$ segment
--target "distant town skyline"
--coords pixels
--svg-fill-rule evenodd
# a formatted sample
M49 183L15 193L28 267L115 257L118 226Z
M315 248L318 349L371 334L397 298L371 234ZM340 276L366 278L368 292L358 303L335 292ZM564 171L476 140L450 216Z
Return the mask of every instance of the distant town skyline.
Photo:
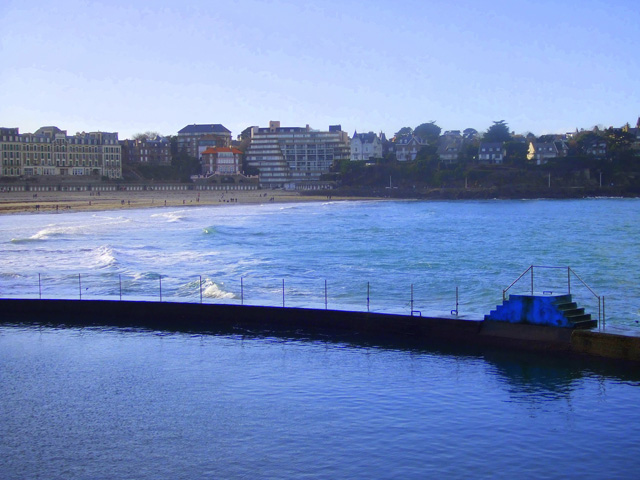
M504 119L515 133L561 133L600 125L604 127L634 123L640 113L640 60L632 48L640 30L637 4L624 0L612 4L601 1L497 1L486 4L464 0L452 4L439 0L427 2L335 1L307 4L290 0L219 2L160 0L150 5L143 2L62 0L56 3L8 1L0 8L0 48L3 60L0 70L0 127L19 127L21 132L32 132L45 125L55 125L69 131L117 131L121 140L148 130L171 136L187 124L221 123L236 136L249 125L266 126L270 120L280 120L283 126L309 126L321 130L338 123L347 132L383 132L389 137L404 126L412 127L433 120L444 130L474 128L483 133L496 121Z

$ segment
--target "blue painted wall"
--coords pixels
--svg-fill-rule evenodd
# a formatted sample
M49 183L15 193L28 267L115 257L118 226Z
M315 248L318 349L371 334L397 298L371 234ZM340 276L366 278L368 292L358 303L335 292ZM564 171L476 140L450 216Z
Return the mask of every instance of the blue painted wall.
M510 295L509 299L485 316L485 320L499 321L513 323L520 323L552 326L559 327L572 328L573 326L559 309L556 304L571 300L569 295L543 295L539 296L533 295Z

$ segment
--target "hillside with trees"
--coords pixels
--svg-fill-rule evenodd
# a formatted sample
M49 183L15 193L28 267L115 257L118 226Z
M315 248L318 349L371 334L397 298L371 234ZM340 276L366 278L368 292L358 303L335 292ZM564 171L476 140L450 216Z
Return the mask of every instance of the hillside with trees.
M395 197L434 198L485 198L502 197L506 198L610 196L640 196L640 147L637 136L631 133L628 125L624 128L595 129L577 132L568 138L558 135L515 135L510 132L506 120L495 121L481 136L473 129L465 129L461 135L464 141L456 161L450 164L443 163L437 152L439 145L446 140L446 135L440 135L440 128L433 122L424 123L414 129L406 126L396 133L395 139L412 135L427 139L429 143L420 150L413 162L397 162L392 153L374 163L342 161L338 163L325 179L338 181L340 191L352 195L375 195ZM502 143L505 154L504 161L498 165L483 165L478 163L477 152L482 142ZM527 158L530 144L560 145L564 153L539 164Z

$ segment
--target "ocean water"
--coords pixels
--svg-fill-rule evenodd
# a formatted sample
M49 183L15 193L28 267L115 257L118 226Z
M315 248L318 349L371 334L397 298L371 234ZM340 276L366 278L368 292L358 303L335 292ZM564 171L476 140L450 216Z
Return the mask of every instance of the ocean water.
M105 478L562 478L636 478L640 463L640 372L637 366L439 345L371 344L354 337L281 337L245 332L200 335L106 328L56 328L36 325L0 324L0 478L92 479ZM426 314L450 313L458 286L460 314L478 318L502 300L502 291L530 265L571 266L594 291L606 297L607 324L636 329L640 314L640 200L595 199L578 201L360 202L210 207L0 217L0 297L159 299L195 302L217 302L282 305L295 306L325 307L334 308L365 310L379 311L409 312L413 284L414 308ZM556 292L566 288L566 269L535 270L535 290ZM528 275L512 289L526 292L531 287ZM570 285L588 306L590 293L579 293L575 277Z
M406 202L399 201L302 203L281 205L206 207L171 209L124 210L115 212L3 216L0 221L0 297L159 299L192 302L216 302L282 306L308 307L329 308L400 313L410 313L413 290L414 309L428 315L446 315L456 308L456 287L458 291L458 310L461 315L480 318L502 301L502 291L531 265L565 267L561 269L534 269L534 291L567 292L569 266L599 296L604 296L607 323L634 326L640 318L640 199L595 199L562 201L538 200L520 201ZM598 300L573 274L570 287L580 304L597 317ZM521 294L532 289L529 273L508 292Z

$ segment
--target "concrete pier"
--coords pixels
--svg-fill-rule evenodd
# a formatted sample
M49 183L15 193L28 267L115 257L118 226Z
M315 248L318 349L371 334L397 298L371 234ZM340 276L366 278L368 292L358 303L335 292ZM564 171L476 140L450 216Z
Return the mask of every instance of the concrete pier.
M93 326L128 327L170 331L203 332L242 329L273 334L291 332L332 335L346 333L378 338L432 342L455 343L544 352L560 352L568 354L593 356L640 363L640 336L631 333L561 328L551 326L469 319L414 316L332 310L186 303L90 300L58 300L0 299L0 322L6 324L38 324L88 327Z

